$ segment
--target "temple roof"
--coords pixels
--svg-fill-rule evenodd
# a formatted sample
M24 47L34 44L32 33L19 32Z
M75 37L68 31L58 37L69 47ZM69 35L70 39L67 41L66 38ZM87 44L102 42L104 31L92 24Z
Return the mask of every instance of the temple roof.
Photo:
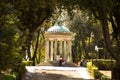
M47 32L54 33L70 33L70 30L66 27L62 25L60 21L57 21L57 25L54 26L48 29Z

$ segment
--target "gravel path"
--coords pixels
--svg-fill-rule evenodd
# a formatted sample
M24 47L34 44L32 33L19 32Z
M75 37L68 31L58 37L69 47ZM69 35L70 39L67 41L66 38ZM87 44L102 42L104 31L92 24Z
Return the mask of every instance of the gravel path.
M44 66L40 66L42 67L27 67L28 72L25 74L22 80L93 80L93 79L86 70L86 68L82 68L81 66L81 68L77 67L79 68L73 67L56 67L46 66L48 67Z

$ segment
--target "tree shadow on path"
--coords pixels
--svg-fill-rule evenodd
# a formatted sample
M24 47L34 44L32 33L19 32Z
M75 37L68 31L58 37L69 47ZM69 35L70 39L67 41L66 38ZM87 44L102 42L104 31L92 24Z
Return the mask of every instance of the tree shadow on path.
M78 78L70 76L68 76L60 74L50 73L43 72L41 73L28 73L24 74L23 78L21 79L24 80L94 80L92 79L88 79Z

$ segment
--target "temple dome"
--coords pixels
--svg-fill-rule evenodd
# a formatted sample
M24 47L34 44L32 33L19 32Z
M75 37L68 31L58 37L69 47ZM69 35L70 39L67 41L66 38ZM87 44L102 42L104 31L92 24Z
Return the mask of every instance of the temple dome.
M61 24L59 20L57 23L58 24L48 29L47 32L54 33L70 33L70 30L64 26L62 25Z
M69 33L70 32L69 29L68 30L65 26L57 25L58 26L54 26L48 29L47 32L51 32L58 33L56 32L61 33L65 33L63 32Z

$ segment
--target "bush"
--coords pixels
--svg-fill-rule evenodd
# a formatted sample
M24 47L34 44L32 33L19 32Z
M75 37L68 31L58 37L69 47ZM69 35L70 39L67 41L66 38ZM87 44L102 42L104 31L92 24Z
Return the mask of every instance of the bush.
M17 80L17 78L18 74L16 73L12 73L14 74L10 74L4 75L4 76L2 80Z
M6 75L4 79L5 80L16 80L16 76L14 75Z
M96 70L94 73L94 78L96 79L100 79L102 74L98 71L100 70Z
M94 73L94 77L95 79L106 80L111 80L111 78L99 72L99 70L96 70Z
M95 76L95 73L93 73L99 69L95 66L91 64L93 63L91 62L87 62L87 67L88 71L93 75L91 76Z
M32 64L32 61L22 61L22 64L26 66L28 66Z
M96 77L96 75L97 75L99 74L94 73L98 71L98 68L94 66L93 65L91 72L92 76Z
M111 78L107 76L103 75L101 76L101 80L111 80Z
M99 70L111 70L115 65L115 60L111 60L101 59L94 59L93 62L94 65L98 67Z
M88 71L91 71L92 63L93 62L87 62L87 67Z
M16 73L16 80L20 79L22 75L23 74L27 71L26 70L25 66L27 66L31 64L33 62L29 61L23 61L25 60L22 61L15 66L13 70L14 73ZM11 79L10 78L10 80L11 80ZM14 79L13 78L13 80L14 80Z
M97 67L93 64L91 63L93 62L87 62L87 68L88 70L95 79L107 80L111 80L110 77L106 76L103 74L99 72L98 67Z
M21 74L26 72L26 70L25 66L27 66L31 64L33 62L29 61L22 61L20 65L19 64L18 72Z

